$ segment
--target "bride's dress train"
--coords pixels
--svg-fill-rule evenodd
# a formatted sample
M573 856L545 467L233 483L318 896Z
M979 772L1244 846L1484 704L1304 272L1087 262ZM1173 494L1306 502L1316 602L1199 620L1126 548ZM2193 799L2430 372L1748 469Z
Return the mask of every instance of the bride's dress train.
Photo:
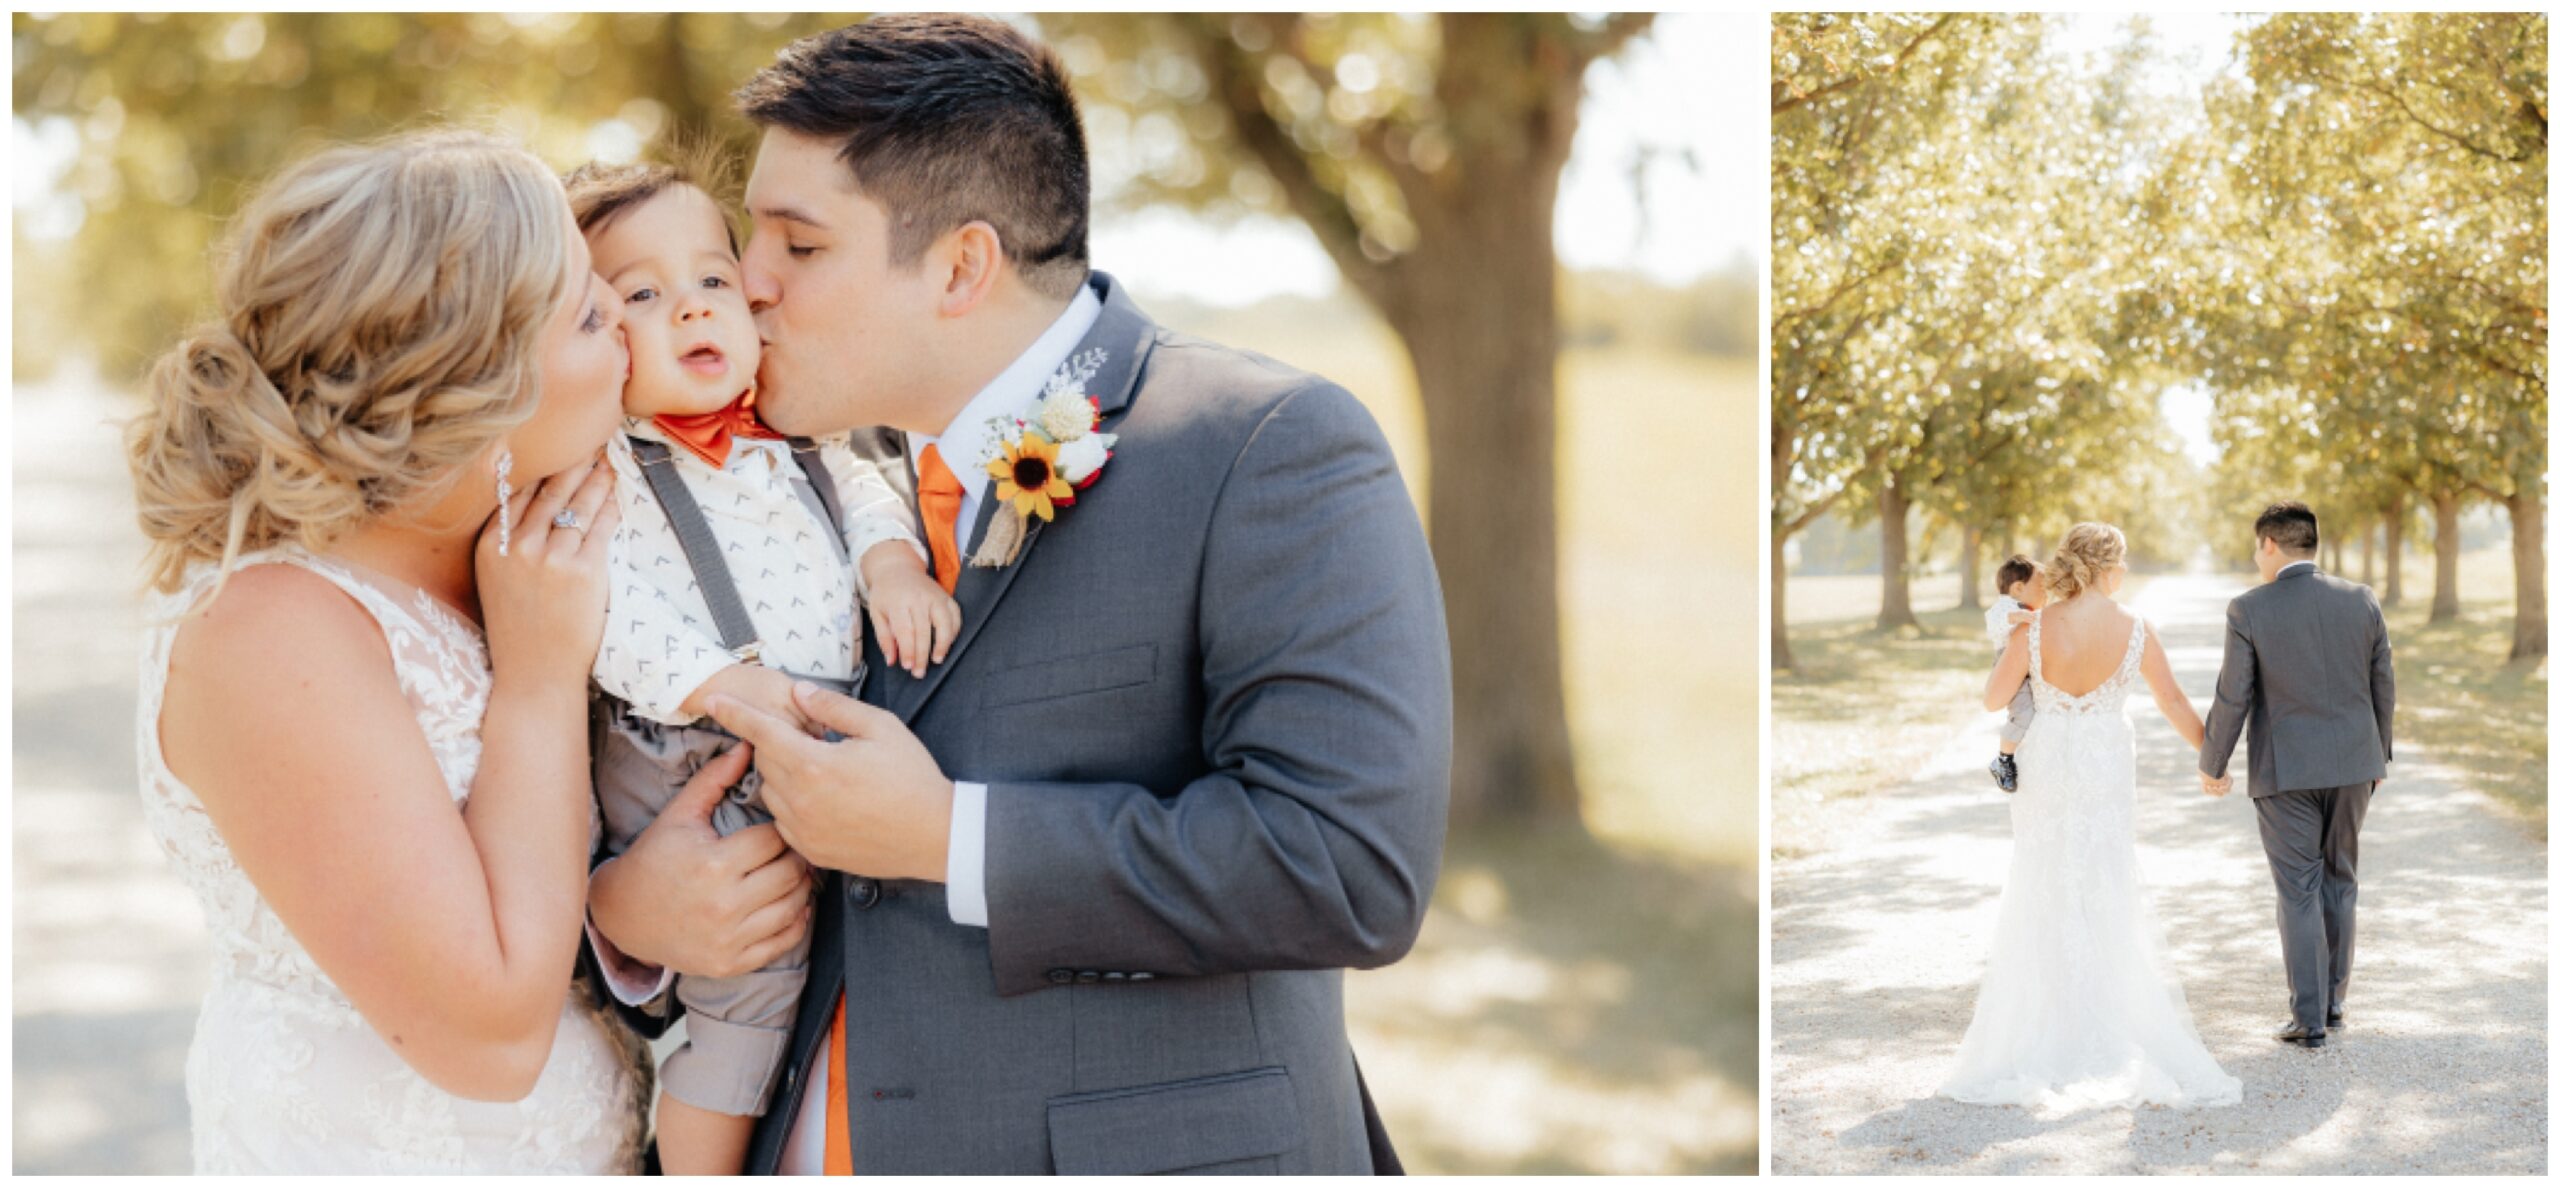
M2076 698L2043 681L2038 622L2026 641L2037 713L2015 756L2020 778L2011 805L2014 847L1987 969L1954 1069L1938 1094L1971 1103L2028 1105L2057 1113L2098 1106L2156 1103L2179 1108L2237 1104L2242 1088L2207 1052L2194 1027L2179 981L2164 960L2135 857L2133 817L2136 795L2133 733L2124 705L2138 671L2148 626L2137 620L2120 666L2100 687Z

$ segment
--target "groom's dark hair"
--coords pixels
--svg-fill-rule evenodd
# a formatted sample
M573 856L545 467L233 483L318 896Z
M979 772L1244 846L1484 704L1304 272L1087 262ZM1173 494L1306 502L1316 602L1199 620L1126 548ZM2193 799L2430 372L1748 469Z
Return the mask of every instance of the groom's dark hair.
M2290 554L2309 556L2317 553L2319 540L2316 516L2308 506L2298 501L2285 500L2270 504L2255 521L2255 537L2272 540L2281 549Z
M990 224L1025 285L1054 299L1072 296L1086 280L1090 180L1085 142L1066 67L1052 50L1000 20L966 15L890 14L795 41L735 93L741 112L756 125L841 141L840 155L862 193L888 209L891 262L912 265L940 235L978 219Z

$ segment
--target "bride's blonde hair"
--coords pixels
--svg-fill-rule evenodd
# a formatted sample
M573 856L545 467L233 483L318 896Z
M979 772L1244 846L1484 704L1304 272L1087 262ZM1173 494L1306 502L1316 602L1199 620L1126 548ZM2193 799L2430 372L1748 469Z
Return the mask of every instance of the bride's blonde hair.
M2084 522L2071 527L2053 558L2047 563L2045 578L2048 594L2054 602L2065 601L2096 585L2104 572L2125 565L2126 541L2121 531L2111 525L2097 522Z
M538 158L509 141L477 132L441 130L324 150L281 171L236 217L217 262L217 320L197 329L158 361L147 379L148 409L126 427L126 447L153 587L173 591L196 561L216 560L226 574L242 553L287 542L319 550L357 525L440 489L537 407L541 331L569 292L573 231L560 183Z

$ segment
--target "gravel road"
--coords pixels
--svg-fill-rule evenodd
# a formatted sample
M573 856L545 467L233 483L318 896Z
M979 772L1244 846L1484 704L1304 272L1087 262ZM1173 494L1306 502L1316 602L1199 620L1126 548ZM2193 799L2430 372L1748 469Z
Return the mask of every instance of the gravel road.
M2545 1173L2547 1169L2547 849L2452 770L2429 763L2420 707L2402 706L2398 757L2363 830L2358 952L2347 1027L2316 1053L2270 1040L2286 1011L2272 887L2246 796L2212 800L2197 792L2192 754L2138 689L2134 703L2143 799L2137 815L2142 871L2207 1048L2245 1084L2242 1104L2221 1110L2109 1109L2044 1119L2021 1107L1977 1107L1931 1097L1968 1025L2011 846L2006 802L1982 770L1996 747L1996 716L1973 721L1907 783L1871 796L1833 848L1772 870L1771 1168L1778 1173ZM2243 587L2231 578L2177 577L2151 582L2134 608L2153 622L2188 693L2206 709L2219 656L2223 605Z

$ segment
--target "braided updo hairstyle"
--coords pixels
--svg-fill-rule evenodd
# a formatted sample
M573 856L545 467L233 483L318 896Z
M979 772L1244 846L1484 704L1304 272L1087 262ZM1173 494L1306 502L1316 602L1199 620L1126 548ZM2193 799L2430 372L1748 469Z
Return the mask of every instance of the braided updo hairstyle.
M322 151L283 170L236 217L217 263L218 320L199 328L156 363L147 382L148 409L126 427L126 444L153 587L173 591L196 561L217 561L227 574L242 553L290 542L315 551L371 519L442 489L536 408L543 325L569 293L573 230L557 176L523 148L491 135L435 130Z
M2056 602L2069 600L2085 590L2096 587L2104 573L2125 565L2126 541L2121 531L2108 523L2084 522L2071 527L2053 558L2047 563L2045 579L2049 596Z

